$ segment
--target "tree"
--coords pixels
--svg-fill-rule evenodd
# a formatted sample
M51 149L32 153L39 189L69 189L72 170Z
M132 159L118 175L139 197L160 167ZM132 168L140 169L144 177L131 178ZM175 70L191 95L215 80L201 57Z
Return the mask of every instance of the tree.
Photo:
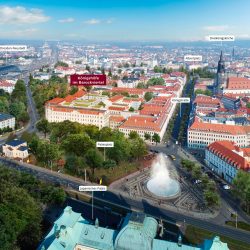
M130 107L129 110L130 112L134 112L136 110L132 107Z
M82 157L79 157L73 154L69 154L71 155L67 155L66 158L65 169L68 170L69 173L74 174L78 174L79 176L80 172L80 169L83 169L84 167L84 162Z
M59 61L55 64L54 68L55 66L55 68L59 66L65 67L69 67L70 66L66 63L61 61Z
M86 154L85 156L86 162L88 165L92 170L92 175L94 176L95 169L97 168L101 168L103 165L103 157L101 153L96 149L89 149Z
M9 110L10 110L10 114L13 115L18 121L21 117L21 116L25 111L25 106L23 102L15 102L11 104Z
M150 79L149 79L147 83L147 86L161 85L165 85L165 80L162 78L158 78L154 77Z
M137 132L135 131L131 131L129 134L129 139L133 139L140 138Z
M151 92L146 92L144 96L144 98L147 102L151 100L153 97L153 93Z
M151 135L149 133L145 133L144 136L145 140L151 140Z
M106 105L105 103L101 101L102 102L100 102L97 104L103 107L107 106Z
M205 201L208 206L218 206L219 204L219 195L215 192L208 190L207 189L204 193L204 195Z
M250 174L244 171L240 170L239 170L234 180L233 181L234 187L235 185L234 193L243 203L244 207L248 214L250 211Z
M49 166L51 167L54 161L59 159L59 147L58 145L53 143L48 143L47 141L43 141L38 144L38 148L37 149L38 153L36 156L40 162L41 161L45 166Z
M156 133L154 133L152 137L152 141L156 143L157 146L157 143L160 143L160 136Z
M201 178L202 183L204 187L206 187L209 181L209 178L207 174L203 174Z
M207 184L206 189L212 192L215 192L216 190L216 184L213 180L209 180L209 182Z
M113 137L113 132L111 128L109 127L103 127L99 132L99 140L102 141L111 141Z
M136 87L136 88L141 89L146 88L145 84L143 82L139 82Z
M36 125L36 127L38 130L39 131L44 133L45 139L48 132L49 133L51 130L50 125L48 121L49 120L43 119L42 119L38 121Z
M38 137L39 136L35 136L30 140L32 141L28 141L28 144L31 151L34 155L38 155L39 150L38 152L40 142L41 142Z
M62 143L62 148L66 151L64 152L74 154L77 156L82 156L90 149L95 147L95 144L93 140L85 133L83 134L74 134L68 135Z
M198 179L200 179L202 174L200 166L196 165L194 165L192 170L192 174L193 178Z
M78 91L78 87L76 86L71 86L71 88L69 94L72 95L73 95Z
M137 159L142 156L147 152L146 146L143 140L142 140L139 136L131 140L130 145L131 145L130 148L130 155L133 159Z
M26 92L26 89L25 84L23 80L18 80L15 85L15 87L11 95L11 98L12 102L22 102L25 106L27 102Z
M112 133L111 141L114 141L114 147L112 148L107 148L106 151L106 155L107 155L109 159L115 160L117 163L119 162L128 160L130 155L130 151L131 145L128 139L126 139L123 133L117 130L114 130Z
M203 95L212 96L213 95L212 91L208 90L204 90L198 89L195 91L195 95L202 94Z

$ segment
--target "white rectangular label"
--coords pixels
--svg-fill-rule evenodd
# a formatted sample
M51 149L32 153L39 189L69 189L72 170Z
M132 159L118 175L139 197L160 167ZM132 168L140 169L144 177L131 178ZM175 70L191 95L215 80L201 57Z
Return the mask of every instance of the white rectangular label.
M171 98L171 102L174 103L190 103L190 98L183 97L185 98Z
M96 147L114 147L114 142L96 142Z
M27 51L27 46L25 45L0 45L0 51L3 52L9 52L7 51L11 52L22 51Z
M185 55L184 57L184 61L190 62L197 61L202 61L202 56L200 55Z
M79 186L79 191L107 191L107 186Z
M235 41L235 36L233 35L209 35L208 38L209 41Z

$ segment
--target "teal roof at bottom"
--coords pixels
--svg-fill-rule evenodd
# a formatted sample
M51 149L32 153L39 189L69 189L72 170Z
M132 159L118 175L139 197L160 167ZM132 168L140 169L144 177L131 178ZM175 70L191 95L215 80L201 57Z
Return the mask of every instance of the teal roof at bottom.
M125 217L122 226L120 230L116 230L100 227L96 221L95 226L91 224L78 213L74 212L71 207L67 206L64 210L62 214L55 222L51 230L38 248L38 250L76 250L80 249L99 250L229 250L227 243L221 242L217 236L212 239L206 239L202 245L196 247L182 244L180 240L179 243L155 239L159 227L158 223L154 218L149 217L142 213L136 213L132 212Z

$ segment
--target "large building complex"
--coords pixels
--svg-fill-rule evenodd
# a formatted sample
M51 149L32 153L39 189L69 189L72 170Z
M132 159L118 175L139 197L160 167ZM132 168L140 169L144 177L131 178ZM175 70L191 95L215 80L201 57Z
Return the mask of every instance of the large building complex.
M229 250L227 244L220 241L219 236L209 240L205 240L201 246L191 246L183 244L180 236L177 242L165 241L156 238L160 226L154 218L146 216L145 214L132 212L125 217L121 226L118 230L109 229L100 226L97 218L94 226L80 214L73 211L71 207L67 206L62 214L55 222L52 229L42 242L38 249L41 250L116 250L164 250L162 249L174 250L178 249L183 250Z
M250 148L241 148L237 146L233 142L229 141L217 141L212 143L206 148L205 153L205 161L208 167L209 167L224 179L231 183L236 176L239 169L246 171L250 171Z
M116 87L112 88L108 87L105 89L91 91L90 93L80 90L73 95L70 95L64 98L55 98L47 102L45 106L45 111L46 119L50 122L61 122L67 120L84 124L89 124L97 126L100 129L107 126L107 127L116 128L123 132L127 137L131 131L135 131L144 139L146 133L152 136L156 133L162 139L168 123L174 111L176 103L171 103L171 98L180 96L185 82L186 76L181 72L173 72L171 78L175 79L174 82L163 85L158 85L152 86L147 89L125 88L127 87ZM148 92L152 93L152 99L147 102L144 99L144 94ZM104 92L109 93L113 97L108 97Z

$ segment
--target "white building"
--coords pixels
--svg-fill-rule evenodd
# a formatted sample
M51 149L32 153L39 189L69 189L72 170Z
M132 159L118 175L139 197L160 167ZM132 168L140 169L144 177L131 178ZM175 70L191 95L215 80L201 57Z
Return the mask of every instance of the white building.
M2 150L5 156L11 158L18 158L22 160L23 160L29 156L28 151L27 142L18 139L14 139L14 140L4 144L2 147Z
M188 129L188 136L187 140L189 148L205 148L210 144L216 141L224 140L228 140L232 141L237 145L241 147L246 147L250 145L250 126L226 125L228 124L219 124L200 122L196 117L193 123Z
M205 153L205 159L206 165L228 182L232 183L233 180L236 176L239 169L246 171L250 171L250 148L241 148L237 146L233 142L229 141L216 141L211 144L206 148Z
M15 128L15 117L11 115L2 113L0 113L0 129L6 128L8 127L14 130Z
M128 79L124 79L118 80L117 85L118 87L127 88L136 88L136 86L137 86L139 82L139 78L126 78Z
M3 89L4 91L9 93L10 94L12 93L15 87L15 81L9 80L0 80L0 89Z

